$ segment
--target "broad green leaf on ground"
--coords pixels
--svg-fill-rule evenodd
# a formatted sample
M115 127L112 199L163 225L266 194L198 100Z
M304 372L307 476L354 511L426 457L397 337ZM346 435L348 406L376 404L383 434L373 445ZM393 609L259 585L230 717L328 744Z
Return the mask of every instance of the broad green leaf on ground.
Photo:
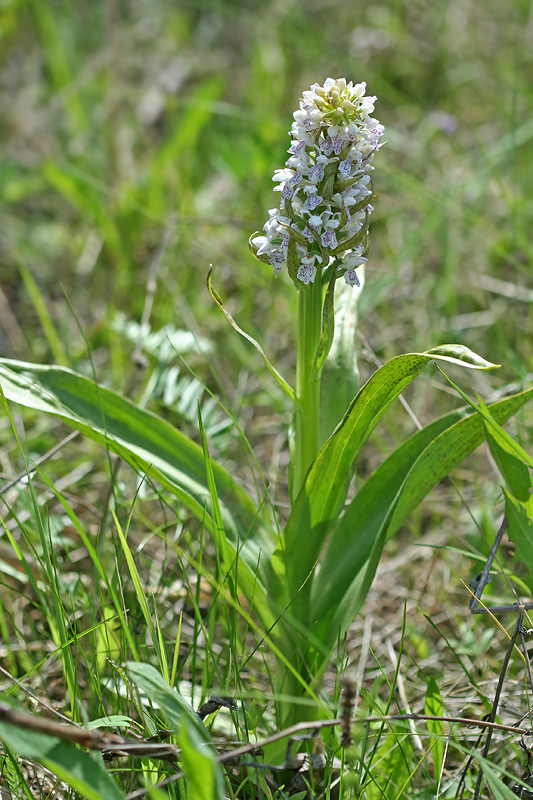
M120 727L129 728L133 725L133 721L131 717L122 715L112 715L99 718L86 723L85 727L90 730L95 730L99 728L105 728L109 727L114 728Z
M23 757L32 759L43 765L87 800L124 800L125 797L104 766L100 756L94 758L71 744L39 732L18 727L3 721L0 724L0 739L6 743L9 748Z
M533 516L529 510L504 488L505 500L505 512L508 522L508 533L509 537L514 543L516 548L515 555L515 561L525 563L529 570L529 577L524 579L529 588L533 593Z
M342 509L353 473L356 459L374 427L393 401L431 360L444 361L478 369L487 369L497 366L482 359L467 348L456 345L444 345L432 351L403 355L392 359L375 372L354 398L341 423L322 448L311 466L296 500L284 532L281 546L284 551L278 564L286 564L290 599L297 596L316 564L325 539ZM306 601L302 598L297 600L298 604Z
M224 782L221 769L216 757L216 752L209 734L197 714L181 695L166 683L160 673L150 664L129 662L127 666L130 677L146 695L147 698L157 706L170 728L176 732L179 745L182 751L181 766L189 783L189 789L194 800L225 800Z
M321 561L321 567L314 579L309 616L309 626L316 636L332 648L337 640L339 628L343 632L360 610L373 577L369 564L372 555L375 568L380 561L375 559L386 540L392 536L431 489L484 440L483 419L476 413L468 413L469 408L461 408L437 420L412 436L391 455L362 486L343 514ZM533 397L533 388L490 405L491 416L499 423L505 422ZM378 553L374 550L377 542Z
M55 415L91 438L107 446L141 473L147 472L172 490L182 503L205 524L215 539L221 533L210 513L210 497L202 449L169 423L155 414L139 408L113 391L97 385L93 380L63 367L44 366L0 358L0 386L7 399L33 409ZM263 608L267 607L264 588L270 569L270 558L273 548L273 540L258 518L256 505L227 471L217 463L212 465L218 493L225 534L233 552L239 552L239 579L248 596L254 593Z

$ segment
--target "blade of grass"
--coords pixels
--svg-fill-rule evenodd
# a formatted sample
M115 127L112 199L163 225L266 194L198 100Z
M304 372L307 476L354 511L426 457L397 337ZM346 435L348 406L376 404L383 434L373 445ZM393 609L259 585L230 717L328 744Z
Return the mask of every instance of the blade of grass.
M149 609L147 600L139 573L137 568L130 548L128 544L126 536L114 511L112 511L113 518L125 558L138 602L155 650L156 651L159 663L162 666L164 660L159 645L159 641Z
M59 364L64 366L68 366L69 362L62 342L56 331L47 307L42 293L34 278L28 265L19 257L19 262L18 266L20 274L27 292L33 305L54 360Z
M46 532L24 449L21 442L6 399L0 386L0 392L13 434L26 471L27 479L27 484L36 525L38 532L44 561L43 578L47 579L48 592L45 587L39 594L42 599L46 598L42 605L42 609L45 613L54 643L60 648L62 662L68 689L73 719L77 721L79 717L76 699L77 695L77 687L76 672L71 651L65 645L68 639L66 624L68 614L63 604L56 569L54 548Z

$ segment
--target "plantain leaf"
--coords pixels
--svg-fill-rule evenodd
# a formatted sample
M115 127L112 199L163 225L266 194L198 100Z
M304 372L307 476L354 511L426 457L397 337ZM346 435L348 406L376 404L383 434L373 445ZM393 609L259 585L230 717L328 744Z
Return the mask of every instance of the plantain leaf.
M299 617L305 619L306 614L302 607L307 601L306 597L310 586L303 588L316 565L325 539L341 512L353 473L356 459L371 432L392 402L431 360L442 360L477 369L487 369L494 366L462 346L454 345L443 345L435 352L407 354L393 358L373 374L354 399L340 424L318 454L310 468L295 502L285 529L276 563L284 564L287 571L289 599L295 602Z
M211 502L203 453L199 446L159 416L137 407L119 395L64 367L38 365L0 358L0 387L7 399L33 409L55 415L94 440L106 445L141 473L148 473L166 485L192 513L204 523L216 540L219 530L211 512ZM270 574L270 558L274 545L270 531L260 524L256 505L227 471L213 462L213 474L217 489L226 539L234 553L239 553L239 580L248 597L254 595L260 608L267 609L265 585Z

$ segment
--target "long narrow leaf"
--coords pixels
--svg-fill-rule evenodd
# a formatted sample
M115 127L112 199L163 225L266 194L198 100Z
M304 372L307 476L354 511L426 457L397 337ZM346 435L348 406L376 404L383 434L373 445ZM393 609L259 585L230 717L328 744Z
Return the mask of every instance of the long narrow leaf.
M374 427L393 401L431 360L441 360L477 369L496 367L465 348L454 345L443 345L435 351L403 355L392 359L377 371L362 388L354 399L343 420L318 454L309 471L294 506L285 529L282 544L284 551L281 560L287 567L288 586L291 598L300 592L317 561L325 539L342 509L353 473L356 459Z
M332 536L313 585L309 621L315 635L330 647L334 646L339 629L344 630L360 609L366 595L368 580L368 561L378 538L382 544L396 532L411 512L434 486L484 440L483 419L476 413L468 414L468 408L462 408L437 420L411 437L387 459L361 488L346 510ZM490 406L491 415L498 423L503 423L533 397L533 388L502 400Z
M504 488L505 502L505 511L509 526L509 537L516 545L515 561L519 562L522 561L527 565L529 572L527 579L523 579L532 592L533 590L533 518L524 504L520 502Z
M146 596L139 573L125 534L114 511L112 511L113 517L121 545L124 554L139 606L152 641L154 648L158 649L159 643L152 617L150 613ZM160 652L158 653L160 662L161 663L163 651L160 647Z
M514 447L509 445L509 435L501 427L495 428L495 426L484 423L486 438L493 458L507 486L516 499L533 509L533 496L530 491L533 486L533 479L530 471Z
M533 459L508 433L504 431L495 423L482 400L479 397L480 405L478 406L441 370L442 374L454 389L478 412L483 418L488 426L493 428L496 434L503 438L513 452L533 469Z
M445 725L441 720L435 719L430 719L427 722L428 733L434 738L431 744L431 757L433 762L433 766L435 783L439 784L445 753L445 743L443 737L443 733L445 729ZM424 714L434 717L440 717L444 714L444 709L441 695L436 680L431 676L426 692L424 710Z

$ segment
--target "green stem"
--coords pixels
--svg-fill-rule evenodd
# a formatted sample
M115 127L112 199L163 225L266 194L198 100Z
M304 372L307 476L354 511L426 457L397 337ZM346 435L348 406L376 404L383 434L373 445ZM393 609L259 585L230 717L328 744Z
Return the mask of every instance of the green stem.
M321 334L323 291L318 275L314 283L299 287L298 312L297 361L296 392L299 403L296 409L296 422L294 458L294 473L291 490L291 498L293 502L302 486L308 469L317 454L319 446L320 379L310 380L314 361Z

